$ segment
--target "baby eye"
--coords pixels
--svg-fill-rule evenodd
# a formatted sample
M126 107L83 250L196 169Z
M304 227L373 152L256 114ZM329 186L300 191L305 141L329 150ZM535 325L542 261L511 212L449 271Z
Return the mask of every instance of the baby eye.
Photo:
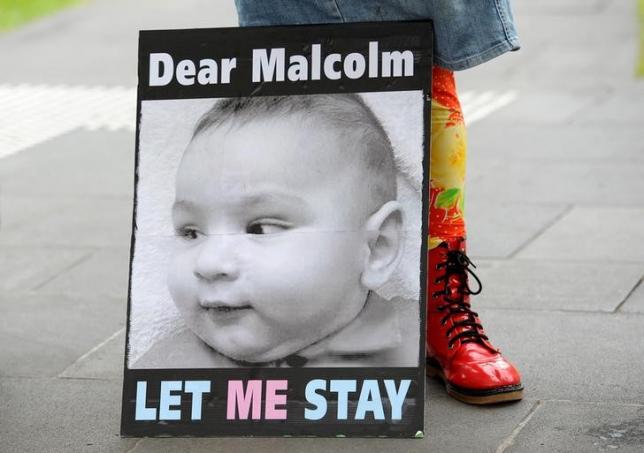
M188 240L194 240L198 238L199 232L196 228L192 227L183 227L177 230L177 234L182 238Z
M290 228L290 225L280 221L276 220L261 220L250 223L246 228L246 233L256 235L263 235L279 233L284 231Z

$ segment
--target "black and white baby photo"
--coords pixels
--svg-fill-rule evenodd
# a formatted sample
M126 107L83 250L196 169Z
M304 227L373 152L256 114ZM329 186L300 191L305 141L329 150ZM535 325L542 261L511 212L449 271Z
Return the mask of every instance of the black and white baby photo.
M213 99L143 101L141 105L136 196L135 240L132 260L128 349L128 368L323 367L415 367L419 365L423 157L423 92L417 91L352 94L325 94Z

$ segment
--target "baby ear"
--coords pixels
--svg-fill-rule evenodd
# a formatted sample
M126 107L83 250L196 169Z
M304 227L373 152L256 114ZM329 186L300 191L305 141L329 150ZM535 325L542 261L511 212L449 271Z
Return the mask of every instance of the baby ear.
M400 203L396 201L389 201L380 207L380 209L370 216L365 224L366 228L368 251L364 270L361 277L361 283L370 290L375 290L388 281L399 262L402 256L403 248L402 228L403 222L403 214Z

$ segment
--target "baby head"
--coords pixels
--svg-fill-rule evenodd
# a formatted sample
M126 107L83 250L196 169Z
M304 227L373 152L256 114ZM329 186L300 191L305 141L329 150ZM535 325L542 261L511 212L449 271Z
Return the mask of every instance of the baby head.
M182 158L176 177L176 199L171 212L177 239L168 277L170 293L187 326L209 346L232 359L248 362L268 362L288 356L345 327L363 310L369 291L375 290L389 279L402 254L402 215L396 192L396 171L390 141L376 117L359 96L348 93L298 96L237 98L218 102L197 123L194 134Z

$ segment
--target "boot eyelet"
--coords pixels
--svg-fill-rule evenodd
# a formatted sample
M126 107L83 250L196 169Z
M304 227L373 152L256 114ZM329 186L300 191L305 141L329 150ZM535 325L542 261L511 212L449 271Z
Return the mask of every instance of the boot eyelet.
M446 320L441 320L441 326L445 326L446 324Z

